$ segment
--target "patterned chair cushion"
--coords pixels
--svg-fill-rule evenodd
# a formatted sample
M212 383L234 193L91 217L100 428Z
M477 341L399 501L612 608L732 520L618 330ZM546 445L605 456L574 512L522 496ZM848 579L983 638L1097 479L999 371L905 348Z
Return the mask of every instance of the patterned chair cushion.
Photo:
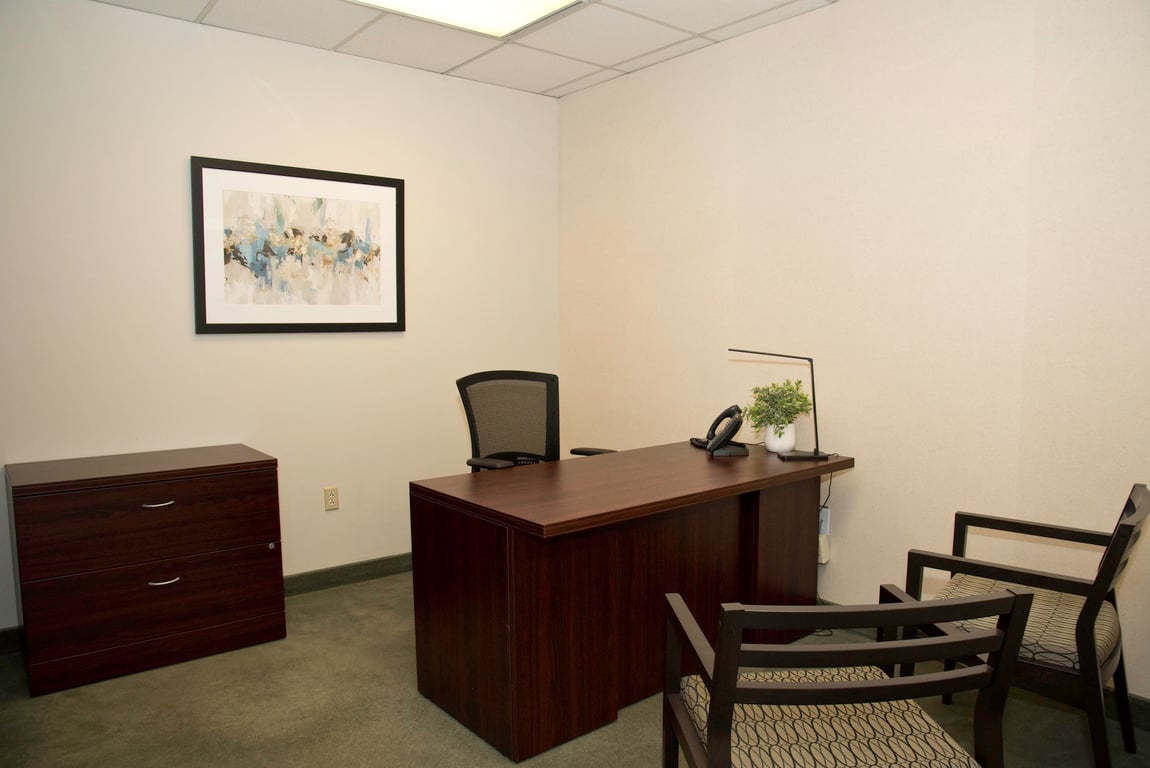
M1075 641L1075 625L1084 603L1084 597L1029 587L1021 587L1034 592L1034 598L1019 654L1019 659L1079 669L1079 659ZM1017 586L1006 582L965 574L957 574L935 595L936 599L976 596ZM1099 659L1106 659L1119 646L1121 635L1117 614L1112 604L1104 601L1095 624L1095 638ZM993 627L993 618L984 618L955 624L961 629L974 628L983 629Z
M733 716L731 765L735 768L830 766L849 766L856 768L978 768L978 764L912 700L838 705L736 705ZM741 673L741 680L804 682L877 679L884 676L875 666L854 668L750 671ZM701 739L705 742L709 693L700 676L688 676L681 681L681 694Z

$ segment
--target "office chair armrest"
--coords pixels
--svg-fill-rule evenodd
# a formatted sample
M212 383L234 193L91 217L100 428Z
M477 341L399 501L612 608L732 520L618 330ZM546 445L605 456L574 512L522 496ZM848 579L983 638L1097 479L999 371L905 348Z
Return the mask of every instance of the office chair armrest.
M1089 544L1105 547L1110 543L1113 533L1061 526L1051 524L962 512L956 512L955 518L952 554L961 556L966 554L967 531L971 528L985 528L1051 539Z
M926 568L948 571L952 574L961 573L1004 581L1015 584L1078 595L1087 596L1093 588L1093 582L1087 579L1048 572L994 563L957 556L911 549L908 553L906 592L921 600L923 573Z
M571 454L575 455L586 456L597 455L616 452L614 449L594 448L588 447L577 447L570 450Z
M469 458L466 462L468 466L477 467L481 469L495 470L508 468L516 466L515 462L507 460L486 458Z

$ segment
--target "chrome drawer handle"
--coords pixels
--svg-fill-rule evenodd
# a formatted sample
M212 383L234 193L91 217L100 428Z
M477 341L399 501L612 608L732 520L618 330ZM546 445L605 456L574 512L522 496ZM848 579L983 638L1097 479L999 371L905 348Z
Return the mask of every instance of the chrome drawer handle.
M170 500L162 503L152 503L154 504L145 503L141 505L144 508L149 509L160 508L176 504L174 500Z
M181 577L177 577L174 578L167 581L157 582L149 581L148 584L150 586L162 586L169 585L175 583L179 581Z

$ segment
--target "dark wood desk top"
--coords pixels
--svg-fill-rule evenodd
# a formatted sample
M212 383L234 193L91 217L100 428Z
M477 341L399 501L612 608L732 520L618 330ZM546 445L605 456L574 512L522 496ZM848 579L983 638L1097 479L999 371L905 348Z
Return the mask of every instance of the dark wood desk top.
M820 476L851 468L855 463L852 457L835 456L825 461L782 461L759 445L751 445L749 457L716 458L684 442L494 471L471 473L411 482L411 494L459 506L468 512L544 538L587 530L676 508Z

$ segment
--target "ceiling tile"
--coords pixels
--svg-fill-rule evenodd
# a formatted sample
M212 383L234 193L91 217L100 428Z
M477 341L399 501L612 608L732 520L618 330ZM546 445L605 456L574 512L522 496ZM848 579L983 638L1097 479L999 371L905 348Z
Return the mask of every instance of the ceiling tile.
M206 24L312 46L332 49L381 14L379 10L339 0L218 0L202 21Z
M718 41L726 40L765 26L771 25L818 8L824 7L835 0L795 0L788 4L738 23L707 33L708 38Z
M703 33L747 18L762 12L787 4L790 0L603 0L607 5L632 12L694 33Z
M537 30L516 38L516 43L607 66L637 57L687 38L687 33L600 5L584 6L578 13L571 13Z
M711 44L710 40L695 37L637 58L618 64L615 68L628 72L633 72L646 67L693 51Z
M357 34L338 49L342 52L442 73L500 45L497 39L394 14L388 14Z
M552 96L557 98L607 81L621 76L625 73L612 69L603 69L593 74L547 91L546 90L545 95Z
M392 63L558 97L676 57L708 45L832 4L837 0L584 0L504 41L363 5L357 0L91 0L97 2Z
M506 44L450 72L450 74L466 78L538 93L552 89L595 72L599 67L546 52L534 50L513 44Z
M211 0L96 0L99 2L186 20L196 20L206 7L210 4Z

